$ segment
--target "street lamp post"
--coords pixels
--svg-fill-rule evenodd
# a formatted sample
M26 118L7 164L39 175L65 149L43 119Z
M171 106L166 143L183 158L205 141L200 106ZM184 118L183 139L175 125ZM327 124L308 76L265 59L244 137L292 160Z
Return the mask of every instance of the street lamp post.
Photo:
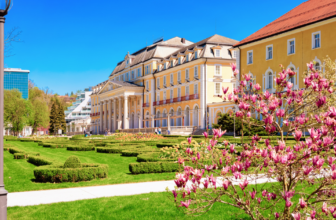
M1 0L0 3L0 78L0 126L1 130L3 129L4 125L4 26L5 20L4 16L7 15L8 11L10 8L11 4L11 0ZM3 131L1 131L0 134L0 220L6 220L7 218L7 196L8 192L5 190L4 185L4 178L3 163L4 153L3 146L4 148L3 137Z

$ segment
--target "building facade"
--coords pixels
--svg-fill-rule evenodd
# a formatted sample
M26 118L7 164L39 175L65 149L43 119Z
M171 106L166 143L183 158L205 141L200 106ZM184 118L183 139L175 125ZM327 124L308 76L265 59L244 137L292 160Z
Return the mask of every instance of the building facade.
M228 87L231 92L233 88L231 80L233 74L229 63L235 63L235 54L229 50L237 41L218 35L214 35L196 43L188 41L183 38L176 37L165 41L161 40L132 54L128 53L112 72L108 80L94 87L91 97L92 103L91 121L93 133L99 133L108 130L146 128L160 127L174 129L191 127L200 130L205 129L207 125L211 125L218 111L226 112L234 106L229 103L224 103L222 99L222 87Z
M65 118L67 125L67 134L83 133L84 129L84 128L88 130L90 125L91 125L91 119L90 115L91 111L91 98L90 96L92 93L91 89L85 89L84 92L77 94L76 100L72 104L65 112Z
M310 61L315 61L315 68L324 71L324 57L329 56L332 60L336 60L336 0L311 0L301 4L276 20L256 32L233 46L237 54L237 67L241 74L250 74L254 80L262 86L263 91L267 90L271 92L275 92L275 83L274 79L280 70L279 65L282 64L286 69L290 68L297 73L295 77L291 79L295 89L304 88L303 77L304 71L308 70L307 65Z
M31 72L28 70L22 70L19 68L5 68L4 71L4 89L10 90L14 89L18 89L22 94L22 98L27 99L29 94L28 91L28 74Z

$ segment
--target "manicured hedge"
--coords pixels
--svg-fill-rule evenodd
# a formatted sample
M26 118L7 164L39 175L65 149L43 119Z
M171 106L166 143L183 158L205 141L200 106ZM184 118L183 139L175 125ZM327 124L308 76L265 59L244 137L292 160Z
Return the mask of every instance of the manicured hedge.
M97 147L96 150L97 153L120 153L124 150L126 149L122 148L113 148L101 147Z
M158 158L160 154L159 152L152 152L148 153L144 153L137 156L137 162L155 162L160 161L160 158Z
M9 149L8 147L9 153L13 154L18 153L24 153L26 152L22 150L14 147L10 147Z
M170 162L142 162L140 163L130 163L129 165L129 169L132 174L151 173L156 173L171 172L175 172L179 171L179 165L178 163Z
M43 143L43 147L54 149L59 148L65 148L69 145L66 144L64 144L62 143L63 144L52 143Z
M35 142L35 140L31 139L20 139L21 142Z
M42 166L46 165L57 164L55 161L51 160L48 158L46 158L38 156L29 156L28 158L28 162L33 164L37 166ZM57 163L61 165L63 164Z
M93 146L77 146L71 145L73 146L67 146L67 150L72 151L91 151L95 150L95 147Z
M25 154L23 153L14 153L14 159L25 159Z
M179 137L183 137L180 135L161 135L164 137L169 137L167 138L173 137L177 137L175 138Z
M173 147L178 144L174 143L165 143L159 144L159 142L156 146L158 148L169 147Z
M69 182L88 181L93 179L102 178L106 178L108 174L108 166L105 164L85 164L83 163L81 168L67 168L65 169L61 166L55 166L51 165L49 166L44 166L38 167L34 169L34 174L36 181L41 182Z
M119 143L119 146L146 146L146 144L142 143L138 142L140 143L133 143L125 142L123 143Z
M124 150L121 152L121 156L136 157L140 154L144 153L153 152L157 152L159 151L152 149L154 148L145 148L143 149L136 149Z

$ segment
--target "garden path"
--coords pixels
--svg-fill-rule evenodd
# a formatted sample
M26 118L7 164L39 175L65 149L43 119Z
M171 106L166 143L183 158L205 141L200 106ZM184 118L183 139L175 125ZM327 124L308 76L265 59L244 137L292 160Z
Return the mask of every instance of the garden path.
M83 187L49 190L33 191L8 193L8 207L19 206L29 206L43 204L48 204L53 203L74 201L79 200L99 198L103 197L124 196L149 193L152 192L163 192L167 187L171 190L173 190L175 185L174 180L164 181L148 182L138 183L122 184L99 186ZM269 179L262 177L261 179L260 177L256 180L248 179L249 183L259 184L269 182L275 182L275 180ZM232 181L234 185L237 185L245 180L245 175L241 180L235 180L232 176ZM217 186L222 186L221 180L217 180ZM190 180L187 185L191 185Z

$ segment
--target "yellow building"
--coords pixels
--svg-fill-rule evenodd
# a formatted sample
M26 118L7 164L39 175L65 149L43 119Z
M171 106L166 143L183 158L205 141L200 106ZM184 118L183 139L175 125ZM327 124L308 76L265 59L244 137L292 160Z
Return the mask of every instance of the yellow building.
M119 62L107 81L93 87L92 102L92 133L101 133L106 130L113 131L117 129L127 131L148 131L156 127L161 127L164 131L169 130L173 133L177 131L192 131L205 129L206 125L214 123L218 112L226 112L234 106L222 101L222 87L229 87L231 92L233 87L231 81L233 74L229 63L235 63L235 53L231 53L230 49L237 41L218 35L214 35L196 43L190 42L183 38L176 37L165 41L163 39L124 57L123 61Z
M312 61L316 61L316 69L324 70L323 59L328 55L332 60L336 59L336 0L310 0L301 4L287 13L233 46L237 56L237 67L242 75L249 74L255 78L256 82L262 86L263 91L269 90L271 92L275 92L275 84L274 79L280 70L279 65L281 64L286 68L294 70L298 74L291 80L295 88L303 88L303 72L308 69L306 64Z

